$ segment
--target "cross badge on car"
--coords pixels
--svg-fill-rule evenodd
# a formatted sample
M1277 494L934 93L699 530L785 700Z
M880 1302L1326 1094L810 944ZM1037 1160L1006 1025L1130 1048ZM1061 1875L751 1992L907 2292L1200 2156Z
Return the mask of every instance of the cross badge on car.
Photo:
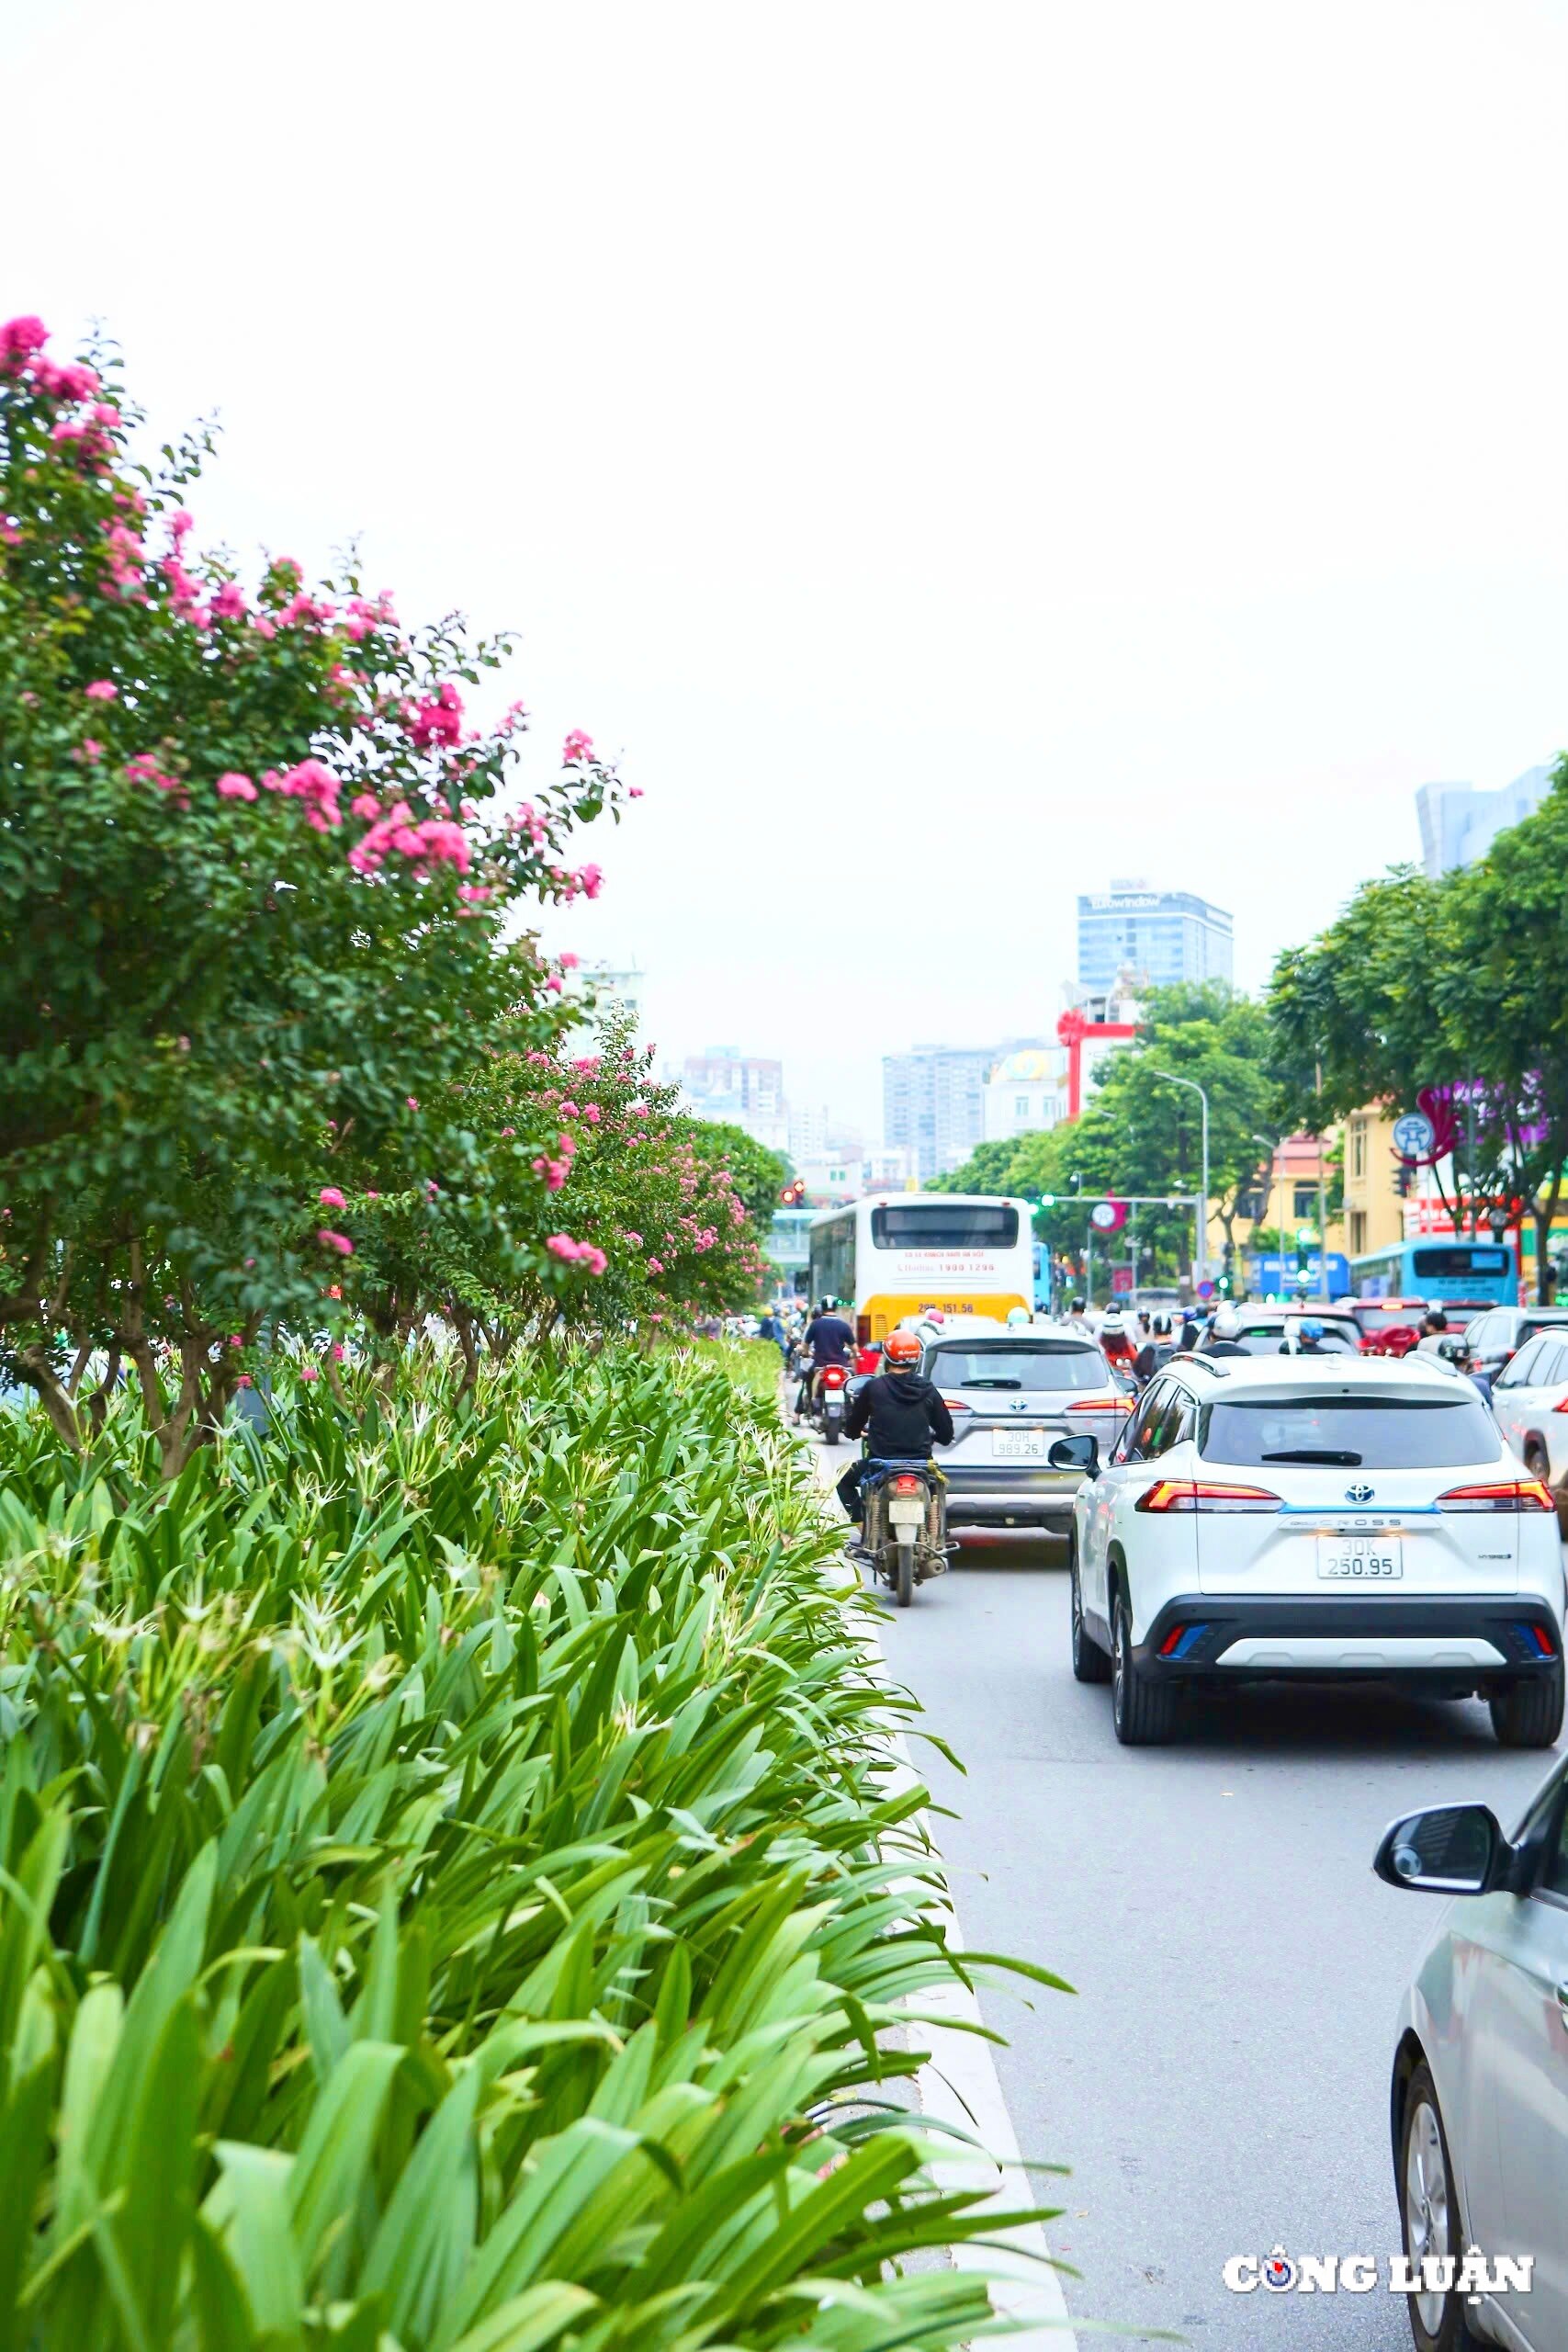
M1367 1503L1373 1499L1374 1490L1371 1485L1364 1482L1357 1482L1347 1488L1347 1499L1352 1503L1359 1504Z

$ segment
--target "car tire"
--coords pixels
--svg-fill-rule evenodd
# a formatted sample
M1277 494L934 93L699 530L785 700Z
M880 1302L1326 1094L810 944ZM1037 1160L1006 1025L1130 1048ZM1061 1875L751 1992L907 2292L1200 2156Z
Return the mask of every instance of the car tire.
M1464 2235L1452 2165L1432 2075L1424 2061L1417 2065L1407 2086L1401 2132L1398 2178L1403 2245L1407 2262L1416 2270L1425 2256L1464 2257ZM1407 2306L1416 2352L1483 2352L1468 2323L1464 2298L1453 2288L1444 2293L1409 2294Z
M1551 1748L1556 1743L1562 1726L1564 1712L1564 1675L1561 1660L1545 1674L1516 1681L1490 1699L1489 1706L1495 1735L1500 1745L1511 1748Z
M1074 1679L1080 1683L1103 1685L1111 1679L1111 1660L1089 1634L1083 1623L1079 1573L1075 1543L1069 1538L1070 1620L1071 1663Z
M1171 1684L1156 1681L1142 1674L1134 1660L1129 1606L1123 1594L1118 1589L1112 1605L1113 1648L1111 1668L1113 1729L1118 1742L1123 1745L1150 1745L1163 1743L1169 1736L1175 1722L1178 1694Z

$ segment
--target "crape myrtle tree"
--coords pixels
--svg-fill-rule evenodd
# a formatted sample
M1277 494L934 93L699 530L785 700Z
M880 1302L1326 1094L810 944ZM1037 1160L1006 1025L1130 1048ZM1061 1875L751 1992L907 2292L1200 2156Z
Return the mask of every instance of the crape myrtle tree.
M598 870L567 865L567 832L619 803L617 782L582 735L568 738L561 774L520 808L502 810L522 713L482 733L468 724L463 693L503 658L505 640L471 641L457 620L404 629L386 595L367 596L355 569L310 590L287 559L270 560L253 588L221 555L197 555L185 499L210 444L198 434L141 463L131 444L140 424L109 356L56 363L38 320L0 326L0 1338L8 1369L34 1387L63 1436L81 1442L85 1366L131 1367L171 1475L220 1417L263 1324L331 1322L355 1244L339 1216L333 1160L345 1142L399 1193L417 1193L438 1165L463 1202L486 1195L480 1136L447 1117L453 1086L499 1022L521 1023L544 1051L555 1035L550 973L527 936L508 943L518 908L595 892ZM592 1266L551 1253L535 1151L536 1216L510 1232L516 1264L536 1283L570 1295Z
M443 1316L455 1329L470 1386L484 1353L498 1361L557 1330L635 1329L650 1338L704 1313L747 1306L757 1297L765 1273L756 1226L728 1162L706 1157L707 1129L678 1110L679 1086L653 1080L650 1049L634 1045L626 1023L607 1022L593 1051L539 1039L537 1022L520 1014L503 1021L448 1089L439 1125L446 1136L464 1137L466 1155L410 1184L394 1184L351 1135L333 1155L334 1215L354 1249L338 1287L363 1316L388 1364L428 1316ZM483 1197L468 1196L467 1168L484 1170Z

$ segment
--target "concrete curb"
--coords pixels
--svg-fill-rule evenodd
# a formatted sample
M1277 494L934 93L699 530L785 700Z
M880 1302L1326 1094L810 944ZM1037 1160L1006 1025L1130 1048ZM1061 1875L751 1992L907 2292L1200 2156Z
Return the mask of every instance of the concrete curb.
M993 2045L971 2030L983 2022L976 1995L955 1981L923 1996L922 2008L952 2022L923 2023L917 2029L930 2043L931 2057L915 2077L920 2109L927 2117L977 2139L986 2155L955 2147L953 2156L932 2163L931 2173L943 2189L989 2188L987 2202L998 2211L1021 2211L1039 2201L1030 2184L993 2058ZM1027 2352L1077 2352L1059 2273L1048 2265L1048 2245L1042 2224L1032 2222L998 2231L987 2246L960 2245L948 2249L953 2266L987 2271L996 2312L1012 2324L1004 2341ZM818 1485L828 1489L838 1466L791 1429L786 1419L785 1433L808 1447ZM893 1734L900 1786L921 1785L902 1735ZM929 1848L940 1863L941 1851L923 1810L916 1818ZM950 1914L949 1940L961 1950L964 1941L954 1907ZM886 1679L886 1657L874 1626L866 1631Z

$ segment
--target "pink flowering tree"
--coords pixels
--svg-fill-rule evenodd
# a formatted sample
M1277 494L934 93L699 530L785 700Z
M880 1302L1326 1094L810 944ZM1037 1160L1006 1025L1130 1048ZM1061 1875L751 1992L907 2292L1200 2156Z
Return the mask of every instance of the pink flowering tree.
M765 1274L757 1223L724 1152L712 1147L702 1125L677 1110L678 1088L653 1080L649 1051L634 1046L625 1030L608 1024L592 1050L539 1035L537 1023L518 1015L456 1081L439 1124L446 1135L465 1134L469 1156L461 1165L435 1165L414 1183L394 1184L349 1148L344 1152L344 1220L355 1244L345 1285L390 1355L427 1317L443 1316L455 1329L470 1385L484 1353L498 1361L557 1330L659 1332L758 1298Z
M569 831L618 802L617 784L585 737L570 738L559 771L520 806L511 794L522 713L483 731L469 721L467 694L508 651L504 640L473 642L456 620L408 628L354 571L307 589L297 565L274 557L251 578L224 555L199 552L186 500L209 444L197 435L142 462L140 424L109 357L55 361L39 321L0 325L0 1019L8 1059L0 1102L0 1350L73 1442L94 1417L85 1367L133 1374L171 1476L222 1415L262 1329L333 1313L358 1246L338 1171L345 1156L399 1170L406 1191L427 1165L477 1194L482 1152L471 1123L444 1124L487 1037L506 1020L553 1035L551 978L523 926L531 909L598 888L597 869L570 865ZM558 1264L539 1238L510 1239L520 1274L548 1282Z

